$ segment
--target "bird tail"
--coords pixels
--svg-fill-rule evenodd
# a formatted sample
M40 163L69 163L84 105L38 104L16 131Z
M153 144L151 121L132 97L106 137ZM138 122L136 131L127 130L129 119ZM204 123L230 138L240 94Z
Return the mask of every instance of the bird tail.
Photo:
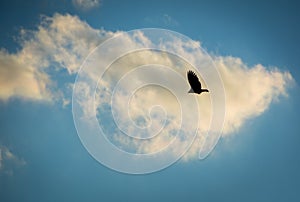
M192 88L187 92L190 93L194 93L194 92Z

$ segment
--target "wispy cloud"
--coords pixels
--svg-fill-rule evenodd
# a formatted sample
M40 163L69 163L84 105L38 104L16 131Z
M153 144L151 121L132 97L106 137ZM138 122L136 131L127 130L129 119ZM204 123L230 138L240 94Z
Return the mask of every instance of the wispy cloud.
M168 14L164 14L163 17L163 22L167 25L174 26L178 26L179 24L176 20L169 15Z
M21 49L15 53L10 53L3 48L0 52L0 99L6 101L13 97L17 97L28 100L36 100L53 101L61 94L55 89L56 83L55 79L51 79L51 73L63 70L65 70L72 74L77 71L87 54L101 42L113 34L106 31L93 29L86 23L82 21L76 16L56 14L52 17L43 16L40 25L38 25L37 30L28 30L22 29L20 33L20 41Z
M180 25L178 21L173 17L168 14L165 13L165 14L157 16L149 16L144 19L145 22L150 24L152 26L162 26L171 27L175 27Z
M72 0L72 2L75 7L86 11L87 10L89 10L100 6L101 1L99 0Z
M7 175L11 175L13 174L13 170L17 167L23 166L26 165L26 161L22 158L19 157L13 153L12 152L12 151L5 146L0 146L0 173L9 174Z
M72 76L76 73L87 55L100 43L107 39L120 33L94 29L76 16L56 14L52 17L43 17L36 30L21 30L21 49L15 53L10 53L3 48L0 52L0 99L7 101L13 97L17 97L29 100L52 100L65 99L64 103L67 104L66 97L60 95L66 92L57 82L58 75L65 71ZM258 64L250 67L239 58L230 56L211 55L210 56L217 68L223 81L226 95L226 116L223 133L224 137L234 133L243 126L246 121L259 115L266 111L274 100L278 100L282 96L286 96L288 87L293 83L292 75L287 71L283 71L276 67L268 67ZM171 97L166 92L159 89L155 90L149 88L144 90L143 95L136 94L129 108L135 120L145 123L150 120L141 120L148 112L148 108L157 97L164 95L166 99L160 100L162 106L167 106L172 113L169 121L175 121L168 125L166 130L170 136L162 136L142 145L137 145L133 142L130 143L122 137L115 135L117 141L134 147L141 152L151 152L166 144L172 136L172 131L177 128L177 122L180 118L176 110L177 106L175 102L170 102ZM107 80L100 81L101 91L105 95L115 80L138 64L147 64L154 61L158 64L164 64L175 68L185 77L186 69L181 67L177 67L173 59L168 56L147 51L129 55L117 64L118 68L114 68L107 72ZM173 48L180 51L187 60L194 60L204 53L190 51L196 46L201 48L201 43L196 41L190 44L186 44L182 41L178 41L169 45ZM201 120L201 131L205 132L210 121L211 113L210 108L211 104L209 96L201 96L200 112L205 118ZM137 33L134 39L126 38L121 46L138 46L142 43L151 43L148 38L141 33ZM185 158L196 157L201 143L201 135L187 154ZM110 104L110 100L103 95L97 104L101 105ZM128 106L123 106L120 98L120 111L127 114ZM86 106L81 106L89 113L93 108L93 102ZM85 86L82 86L84 94L88 92ZM150 74L146 77L158 77ZM128 131L135 132L129 126ZM98 79L97 75L93 75L94 79ZM109 51L116 51L119 49L113 49ZM142 74L138 78L143 79ZM167 21L171 20L166 16Z

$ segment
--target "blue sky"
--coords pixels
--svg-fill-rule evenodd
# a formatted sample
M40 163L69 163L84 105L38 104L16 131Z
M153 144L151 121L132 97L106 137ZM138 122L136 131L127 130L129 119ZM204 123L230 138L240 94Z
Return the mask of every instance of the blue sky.
M103 1L89 8L71 1L20 1L13 0L0 2L1 49L0 66L1 74L12 77L0 76L0 201L175 201L299 201L298 191L300 186L300 160L298 106L300 100L299 87L299 50L300 34L298 6L297 1L256 1L252 2L228 1ZM214 57L217 65L226 64L233 76L237 71L241 76L232 84L241 84L247 87L257 86L253 83L247 86L255 78L266 81L259 89L263 89L263 94L253 94L245 100L235 97L240 103L228 106L232 116L223 136L210 156L204 160L200 161L192 157L185 161L180 161L165 169L155 173L143 175L130 175L117 172L107 168L92 158L80 141L74 124L71 105L62 101L71 99L71 90L64 84L74 82L77 71L76 65L80 66L81 58L72 60L73 53L65 49L54 59L48 59L48 55L40 55L33 51L35 47L42 48L51 46L41 45L37 27L44 22L40 15L51 17L52 21L43 27L57 40L64 34L49 28L52 22L68 23L77 16L76 25L84 27L86 38L94 40L94 30L103 30L103 34L108 37L116 32L149 27L169 29L184 34L193 40L201 42L201 47ZM27 58L32 56L28 70L36 77L22 77L23 73L14 62L23 57ZM225 87L230 100L233 90ZM59 55L70 56L70 60L59 59ZM52 84L50 88L42 88L43 82ZM23 39L22 30L29 30ZM50 67L43 66L45 61L50 62ZM60 62L65 65L65 69L56 63ZM247 115L243 116L239 112L244 110ZM27 87L28 81L32 81L32 86ZM76 52L81 56L87 52ZM230 65L235 65L236 69L230 69ZM36 91L30 89L37 85ZM67 33L72 40L73 34ZM94 45L87 44L88 49ZM254 65L261 64L260 68ZM240 81L241 77L247 80Z

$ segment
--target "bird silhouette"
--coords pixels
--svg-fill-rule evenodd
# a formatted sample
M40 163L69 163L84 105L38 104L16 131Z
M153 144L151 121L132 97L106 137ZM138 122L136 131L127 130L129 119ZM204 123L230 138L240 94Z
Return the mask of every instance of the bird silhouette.
M190 70L187 73L187 77L190 85L191 87L191 88L188 92L188 93L192 93L201 94L203 92L209 92L208 89L202 89L201 84L195 72L194 72Z

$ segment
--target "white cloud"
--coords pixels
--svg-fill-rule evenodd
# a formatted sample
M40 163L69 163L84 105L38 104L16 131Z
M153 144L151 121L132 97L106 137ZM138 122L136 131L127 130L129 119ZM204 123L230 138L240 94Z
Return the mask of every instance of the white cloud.
M247 120L258 116L267 110L272 102L278 100L280 96L287 96L286 90L293 82L293 78L289 72L283 72L276 68L267 68L257 64L253 67L249 67L242 62L239 58L229 57L213 56L214 62L223 80L226 94L226 115L223 130L223 137L233 134L242 127ZM136 141L126 137L118 132L115 133L115 140L128 145L130 151L134 147L136 152L143 153L153 153L168 145L174 136L172 131L178 131L180 127L180 113L176 109L180 108L175 98L170 95L162 89L144 88L134 94L128 105L127 100L127 94L119 94L115 103L121 116L116 119L120 121L121 128L126 128L127 134L134 134L138 131L132 121L138 122L138 117L145 117L145 125L151 123L148 110L154 105L161 105L170 116L166 119L173 124L166 124L161 134L154 138L148 141ZM203 143L204 134L208 131L208 127L212 116L211 105L209 96L202 95L198 97L199 111L201 118L199 125L200 129L197 137L193 145L183 158L188 159L197 157L200 148ZM134 54L136 60L131 60L130 56L123 60L127 62L116 62L117 67L111 66L112 69L122 69L126 68L120 64L124 64L128 67L134 67L137 65L135 61L151 63L153 57L144 57L151 53L144 53L139 56L139 54ZM155 80L155 77L161 76L167 78L168 76L160 72L161 75L141 75L136 76L137 80L132 80L132 82L137 82L144 79L144 76L153 78L149 80ZM113 74L107 77L105 89L109 89L111 83L114 84L112 76L117 74L112 70L108 70L106 74ZM99 100L99 105L110 104L110 100L102 93L104 99ZM163 116L158 116L155 118L152 117L152 122L159 122ZM187 142L183 141L174 147L179 149ZM189 131L189 127L182 129L186 135ZM132 119L128 119L128 112ZM182 75L185 76L185 68ZM152 134L148 130L147 135ZM141 137L146 134L140 133ZM163 126L162 122L159 128ZM189 118L193 119L194 115ZM172 79L169 76L168 80ZM121 91L126 92L126 90ZM110 94L105 95L110 96Z
M164 15L153 16L149 16L145 18L144 19L145 22L152 25L153 26L162 26L171 27L175 27L180 25L178 21L168 14L162 14Z
M164 14L163 17L163 21L166 25L171 26L178 26L179 24L176 20L169 15L168 14Z
M20 38L21 44L21 49L15 53L10 53L4 49L0 50L0 99L6 101L13 97L18 97L29 100L45 100L49 101L54 100L61 94L52 89L56 86L55 79L51 79L51 72L60 71L63 69L67 70L70 74L76 73L84 59L92 49L96 47L101 42L111 36L113 33L102 30L97 30L90 27L87 23L82 21L77 16L55 14L53 17L42 17L42 21L36 30L21 30L21 34Z
M48 87L51 85L51 81L48 75L43 71L35 66L40 62L41 66L43 65L39 57L35 57L33 52L20 52L16 54L8 54L5 50L1 50L0 53L0 99L6 101L11 97L15 96L27 99L38 100L50 100L52 96L50 91Z
M5 146L0 146L0 173L4 173L10 175L14 174L13 173L13 169L16 167L18 167L26 165L26 161L22 158L19 157L13 153L12 152L12 151Z
M265 67L260 64L250 67L248 66L239 58L228 56L220 56L210 55L224 83L226 98L226 114L223 131L224 137L234 133L249 119L258 116L268 109L273 100L278 100L280 96L286 96L288 87L293 83L293 79L290 73L281 71L276 67ZM160 128L163 124L159 122L164 115L157 116L151 120L148 110L154 105L161 105L167 111L170 116L166 120L174 124L165 125L162 133L156 137L148 141L137 141L127 137L117 131L113 132L115 136L115 140L125 144L129 145L128 151L136 151L140 153L153 153L166 146L173 139L174 135L171 131L183 131L185 135L191 132L188 127L179 129L181 115L176 111L179 107L175 99L167 95L167 93L160 89L144 89L141 97L138 91L128 103L128 97L130 86L137 84L146 79L148 80L155 81L166 79L170 82L174 79L171 76L162 72L156 73L153 69L153 73L138 74L128 80L132 81L127 83L122 83L118 89L121 89L114 103L119 113L116 119L120 128L127 133L135 136L140 129L135 126L141 122L146 125L152 122L160 123L156 128ZM144 51L124 56L115 61L106 72L104 76L105 83L101 83L101 88L112 90L123 75L138 66L144 64L163 64L171 67L179 72L184 77L188 69L193 69L186 64L179 64L172 56L149 51ZM196 157L203 142L205 132L214 132L214 128L208 128L212 116L211 101L209 96L202 95L197 97L199 105L199 112L202 118L198 124L200 128L196 141L185 156L185 159ZM197 42L188 44L178 40L176 43L162 44L162 46L168 46L179 51L183 57L191 61L202 58L204 64L209 59L200 51L187 51L200 46ZM126 41L128 46L132 46L132 43L143 43L150 41L140 34L132 38L128 37ZM106 105L110 104L110 99L111 94L106 94L100 89L100 93L103 97L99 101L98 105ZM187 88L186 83L178 82L176 89ZM151 130L146 130L146 134L140 132L138 137L149 136ZM183 141L174 148L181 148L187 142L183 137ZM102 116L103 110L98 114ZM126 43L121 45L126 47ZM195 118L192 115L191 120ZM139 117L143 117L142 121ZM176 154L177 150L173 153Z
M21 30L21 49L15 53L10 53L2 49L0 53L0 99L6 101L13 97L18 97L31 100L47 100L64 99L63 103L67 104L69 99L62 96L56 78L63 70L72 75L76 73L86 56L100 43L109 38L120 33L94 29L76 16L56 14L52 17L43 17L42 21L35 31ZM246 121L261 114L269 108L272 101L277 100L281 96L287 95L287 89L294 80L288 71L282 71L277 67L266 67L260 64L249 68L240 58L225 56L210 55L223 79L226 96L226 115L223 136L232 134L244 125ZM129 107L133 121L138 121L138 124L147 124L150 120L148 114L149 107L154 104L163 105L170 114L167 118L168 124L164 131L166 135L155 138L151 141L146 141L141 145L126 139L116 132L114 137L117 142L132 146L139 152L153 152L167 144L174 135L174 130L178 130L178 126L180 122L180 114L177 110L178 104L170 94L162 89L149 88L136 93L128 107L123 101L123 97L117 97L121 114L125 116ZM110 99L108 99L111 94L109 90L125 73L137 66L150 63L163 64L171 67L185 77L186 70L192 68L177 61L169 55L147 51L127 55L115 62L105 74L105 80L101 81L99 91L103 93L97 99L99 105L110 104ZM176 41L176 43L160 44L178 50L187 60L191 61L201 58L205 63L208 59L202 52L196 49L202 46L200 42L194 41L188 44L182 41ZM201 117L200 132L205 133L208 129L212 113L209 95L197 96ZM107 55L118 52L120 46L133 47L140 47L144 44L153 43L139 31L133 38L124 38L121 43L107 51ZM199 135L194 145L186 155L186 159L197 156L197 152L203 140L203 136ZM141 82L144 78L152 79L158 79L160 75L154 74L138 75ZM87 105L82 106L88 115L93 113L92 99ZM161 126L160 119L163 114L158 114L156 118L156 129ZM82 96L90 92L82 83ZM188 88L186 80L182 86L178 84L177 89ZM136 129L128 127L128 131L135 133ZM97 75L91 74L91 79L98 79ZM189 133L188 128L183 128L182 132ZM177 145L179 149L184 144L184 137L181 145ZM133 123L125 122L123 124L128 125ZM163 95L165 99L158 99ZM142 91L144 96L139 96Z
M219 56L214 58L214 61L220 73L224 83L226 94L226 108L227 112L226 116L226 120L224 128L224 135L230 134L241 127L246 120L250 118L255 117L267 110L273 100L278 100L280 95L286 96L287 94L286 90L293 82L293 78L289 72L281 72L277 67L269 68L262 66L264 65L259 64L249 68L241 59L232 57L223 57Z
M100 0L72 0L73 5L78 8L84 10L88 10L98 7L100 4Z

